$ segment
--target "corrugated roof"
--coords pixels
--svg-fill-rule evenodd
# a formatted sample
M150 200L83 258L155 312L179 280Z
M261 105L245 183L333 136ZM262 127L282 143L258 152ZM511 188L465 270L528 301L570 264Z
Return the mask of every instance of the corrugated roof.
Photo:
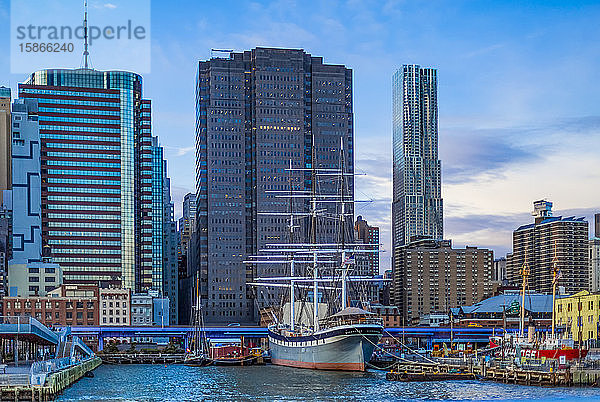
M503 313L503 307L507 309L516 300L520 306L522 299L522 295L515 293L508 293L489 298L470 306L464 306L460 308L465 314L478 313ZM552 295L539 294L535 293L529 293L525 295L525 310L533 312L552 312Z

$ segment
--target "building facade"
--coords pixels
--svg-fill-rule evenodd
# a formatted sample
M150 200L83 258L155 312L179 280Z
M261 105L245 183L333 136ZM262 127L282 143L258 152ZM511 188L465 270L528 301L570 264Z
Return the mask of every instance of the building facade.
M409 243L414 236L423 236L435 239L443 239L443 203L441 195L441 163L438 157L438 115L437 92L437 70L432 68L423 68L417 65L405 65L393 75L392 85L393 123L393 193L392 216L392 239L394 248Z
M589 255L588 223L584 218L566 217L552 217L552 203L544 200L534 202L534 223L522 226L513 232L513 252L507 256L507 280L514 285L520 285L522 281L521 269L525 266L530 270L527 281L528 289L541 293L551 294L552 290L555 266L560 273L558 285L564 287L567 294L572 294L589 288Z
M226 58L216 58L199 62L196 89L196 200L197 216L193 267L188 278L199 272L201 293L207 322L258 321L258 309L280 304L283 292L278 288L252 288L245 285L255 277L286 275L290 269L282 264L261 264L256 267L242 263L246 257L254 255L268 244L290 241L289 217L265 214L286 212L291 208L296 211L307 211L309 207L304 199L296 198L291 201L277 196L273 192L310 191L313 187L310 169L317 168L337 169L343 160L347 174L353 172L353 138L352 71L344 66L325 64L322 58L313 56L301 50L257 48L243 53L232 53ZM309 239L311 231L308 219L300 219L291 226L298 226L292 239L297 242L324 242L337 240L336 220L324 221L317 226L314 237ZM318 192L336 194L337 186L334 180L319 179ZM348 199L353 198L353 181L346 180L345 186ZM347 223L348 240L352 238L352 223L350 217ZM185 291L190 298L194 292Z
M99 325L104 326L131 326L131 289L100 288L99 293L99 298L100 302L99 311Z
M506 278L506 258L502 257L503 258L495 259L494 262L493 281L497 282L501 282L505 280Z
M42 242L56 263L63 267L65 283L91 284L106 280L114 286L143 291L162 285L161 272L153 256L153 187L151 121L151 103L142 96L142 78L138 74L121 71L98 71L90 69L51 69L34 72L25 83L19 85L19 98L38 101L41 158Z
M12 164L11 157L12 153L11 148L12 141L11 118L11 89L2 86L0 89L0 205L3 205L3 192L11 189L12 179Z
M133 294L131 297L131 325L136 326L152 326L153 322L153 296L146 294Z
M368 222L361 217L363 216L358 216L354 224L354 232L355 241L358 243L372 244L373 245L372 249L378 251L380 246L379 231L379 227L372 226L368 225ZM379 275L379 267L380 257L379 252L374 252L372 253L364 253L363 257L366 261L366 266L362 269L358 269L357 275L365 275L370 276Z
M3 314L5 316L30 316L35 318L43 324L49 327L58 326L71 326L75 325L80 326L99 326L98 294L98 286L90 286L64 285L42 297L37 296L31 297L14 297L10 296L5 299Z
M449 309L468 304L473 304L492 295L493 251L474 247L467 247L463 249L452 249L450 240L441 240L423 239L414 241L395 250L393 276L393 301L399 308L407 324L412 323L417 324L422 316L433 313L447 313Z
M581 341L596 340L600 339L600 294L586 291L581 291L572 295L564 297L557 298L556 303L556 325L563 331L563 337L572 339L577 342Z
M595 293L600 291L600 213L596 213L594 217L595 222L594 229L594 236L589 242L589 282L589 291Z

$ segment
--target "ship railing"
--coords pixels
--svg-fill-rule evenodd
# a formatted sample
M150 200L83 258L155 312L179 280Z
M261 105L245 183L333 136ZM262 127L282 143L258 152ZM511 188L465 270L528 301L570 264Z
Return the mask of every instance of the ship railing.
M336 318L332 319L330 318L323 321L324 325L328 327L340 326L345 325L379 325L383 326L383 320L380 318L366 318L360 317L362 318Z

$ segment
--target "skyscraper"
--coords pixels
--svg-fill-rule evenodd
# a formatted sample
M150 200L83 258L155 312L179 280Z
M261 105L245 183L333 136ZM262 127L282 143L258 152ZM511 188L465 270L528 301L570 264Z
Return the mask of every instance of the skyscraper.
M3 191L11 189L12 174L11 157L11 145L12 141L11 126L11 93L10 88L0 87L0 208L3 201Z
M521 226L513 232L513 252L507 256L507 279L514 285L520 285L522 281L521 269L526 265L529 270L528 283L529 289L537 292L550 294L552 291L555 265L560 272L558 286L564 286L567 293L572 294L589 288L589 253L588 222L583 218L552 216L552 202L544 200L534 201L534 223Z
M438 116L437 93L437 70L430 68L422 68L417 65L404 65L393 76L392 90L393 94L393 199L392 210L393 248L408 244L413 236L422 236L438 239L443 239L443 203L441 195L441 163L438 157Z
M231 53L227 58L216 58L199 62L196 91L196 179L197 223L194 272L200 271L201 293L208 321L250 321L256 318L255 309L281 303L281 289L253 288L245 285L251 278L287 274L289 268L282 264L261 264L255 268L242 262L270 243L282 243L290 240L289 217L280 215L268 215L263 213L289 211L291 201L273 193L294 190L309 191L313 187L310 171L300 169L340 167L342 142L344 146L343 158L346 172L353 172L353 138L352 71L344 66L324 64L323 59L295 49L256 48L242 53ZM336 223L333 219L317 227L315 239L309 239L309 220L300 220L292 226L298 226L295 241L335 241L337 237ZM336 182L331 177L318 179L319 191L335 193ZM295 198L293 208L309 210L305 199ZM353 180L348 185L346 197L353 197ZM349 217L347 226L352 237L352 222Z
M134 73L122 71L100 71L89 69L50 69L34 72L25 83L19 85L19 97L23 99L36 99L39 103L39 121L41 154L42 244L50 249L53 260L63 268L65 283L93 284L104 281L137 291L144 291L163 284L156 279L159 272L153 264L153 184L151 122L151 102L142 97L142 77Z

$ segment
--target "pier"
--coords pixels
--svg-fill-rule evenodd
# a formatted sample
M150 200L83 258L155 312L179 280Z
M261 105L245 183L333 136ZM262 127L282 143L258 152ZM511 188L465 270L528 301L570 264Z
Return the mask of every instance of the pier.
M94 353L79 337L71 335L70 328L62 328L60 332L52 331L35 319L30 317L11 316L9 317L0 317L0 336L2 347L2 359L0 379L0 399L17 401L21 400L36 401L52 400L69 386L98 367L103 362Z
M487 361L483 358L479 360L471 359L462 360L458 359L441 359L437 361L425 362L406 362L397 363L387 376L391 380L400 379L402 373L413 374L472 373L475 378L482 380L499 382L507 384L513 384L533 386L558 387L596 387L600 386L600 370L579 365L568 366L557 369L548 365L529 364L519 367L506 362L496 361Z

